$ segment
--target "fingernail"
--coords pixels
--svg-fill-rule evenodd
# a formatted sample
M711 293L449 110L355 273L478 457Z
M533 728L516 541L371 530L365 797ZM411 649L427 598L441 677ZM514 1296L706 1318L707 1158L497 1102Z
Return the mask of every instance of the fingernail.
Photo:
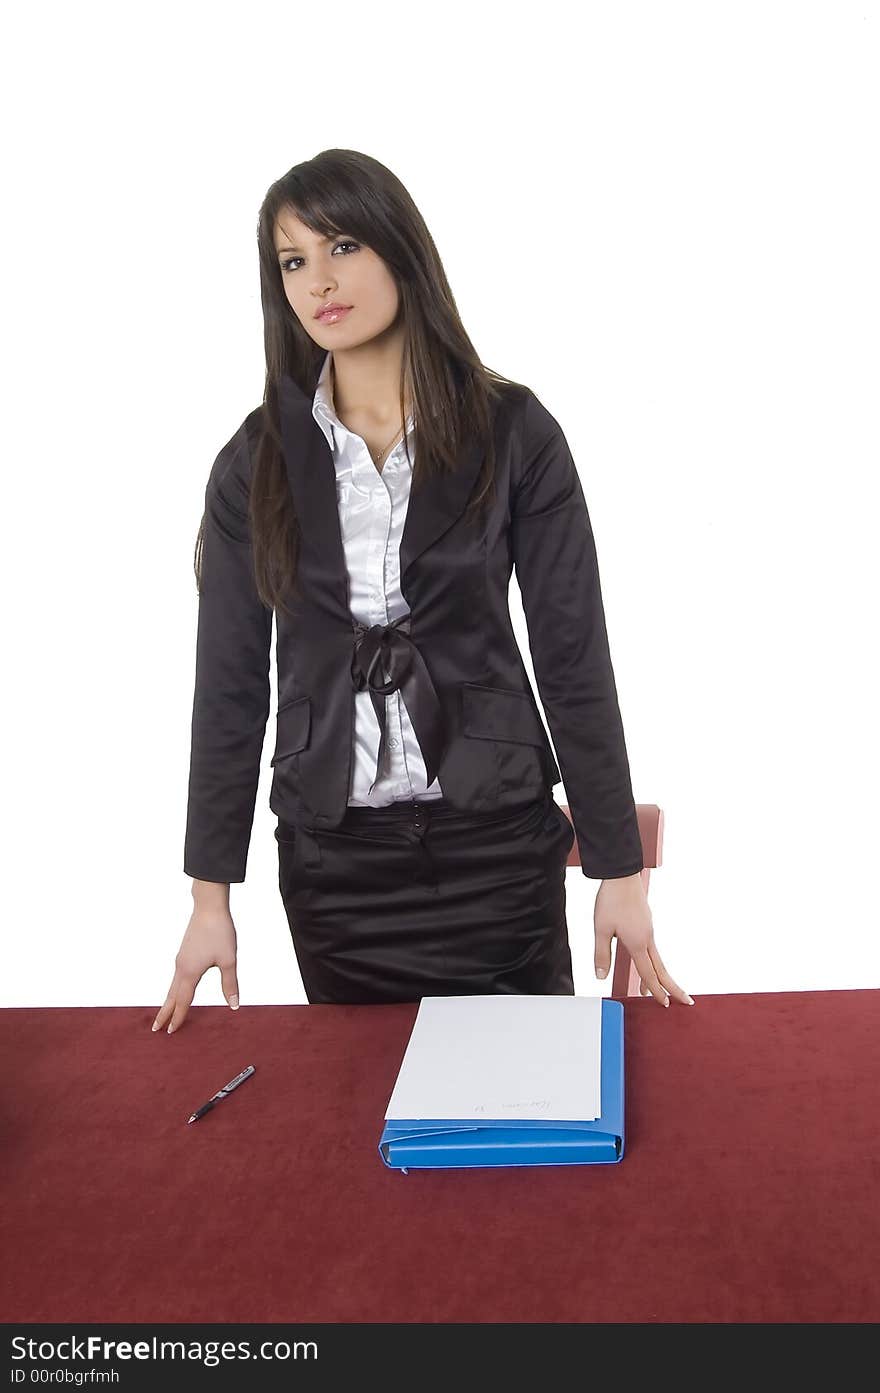
M235 1010L239 1009L239 998L237 994L232 995L228 998L231 1009Z
M607 969L603 968L597 968L596 971L596 976L601 979L604 979L607 975Z
M155 1022L151 1025L151 1029L153 1032L157 1031L159 1027L157 1023Z
M664 1007L668 1008L670 1004L670 1000L668 994L663 1002Z
M687 1004L691 1005L695 1005L694 999L689 995L686 996Z
M167 1033L172 1033L174 1028L170 1023L167 1029Z

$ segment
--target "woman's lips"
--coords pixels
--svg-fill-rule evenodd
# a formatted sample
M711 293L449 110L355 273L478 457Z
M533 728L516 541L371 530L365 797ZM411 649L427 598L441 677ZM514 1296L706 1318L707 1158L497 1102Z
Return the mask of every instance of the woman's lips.
M338 322L346 316L353 307L347 307L343 308L337 308L326 311L317 316L318 322L325 324L330 324Z

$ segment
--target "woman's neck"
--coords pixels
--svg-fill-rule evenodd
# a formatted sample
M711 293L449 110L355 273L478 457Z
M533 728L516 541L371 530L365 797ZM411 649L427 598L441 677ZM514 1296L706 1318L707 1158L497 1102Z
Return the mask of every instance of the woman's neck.
M360 348L332 351L330 371L330 385L334 409L344 424L350 419L379 434L402 427L399 396L399 386L402 356L402 340L396 335L386 343L378 344L375 340Z

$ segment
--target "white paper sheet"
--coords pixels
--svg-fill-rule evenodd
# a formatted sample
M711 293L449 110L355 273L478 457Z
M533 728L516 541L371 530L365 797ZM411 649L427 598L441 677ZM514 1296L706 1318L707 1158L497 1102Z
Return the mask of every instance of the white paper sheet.
M601 998L560 995L495 994L462 996L426 997L422 999L385 1116L389 1119L488 1119L595 1120L601 1115Z

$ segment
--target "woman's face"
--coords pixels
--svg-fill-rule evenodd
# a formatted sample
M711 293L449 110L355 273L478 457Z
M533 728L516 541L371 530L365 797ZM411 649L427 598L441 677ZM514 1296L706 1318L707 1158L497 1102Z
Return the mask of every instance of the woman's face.
M287 299L305 330L316 343L328 350L340 350L357 347L381 334L395 323L399 306L398 288L385 263L369 248L343 234L327 240L309 228L290 210L279 214L274 235L282 282ZM335 321L315 317L316 311L331 301L351 308Z

